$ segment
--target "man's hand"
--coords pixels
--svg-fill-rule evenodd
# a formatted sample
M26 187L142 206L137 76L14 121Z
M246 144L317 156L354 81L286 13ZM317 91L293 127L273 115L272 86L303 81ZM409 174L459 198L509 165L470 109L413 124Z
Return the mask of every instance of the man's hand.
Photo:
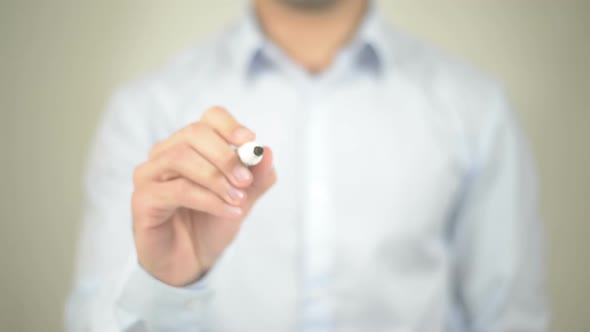
M214 263L236 235L245 216L261 195L276 182L276 177L272 164L272 153L268 147L264 148L263 160L256 166L249 169L242 165L231 145L239 146L256 138L253 133L241 125L225 110L219 107L213 107L204 114L201 120L182 129L166 140L156 144L150 152L149 160L137 167L134 173L134 190L132 201L134 236L139 262L144 269L162 282L176 287L187 285L199 279Z

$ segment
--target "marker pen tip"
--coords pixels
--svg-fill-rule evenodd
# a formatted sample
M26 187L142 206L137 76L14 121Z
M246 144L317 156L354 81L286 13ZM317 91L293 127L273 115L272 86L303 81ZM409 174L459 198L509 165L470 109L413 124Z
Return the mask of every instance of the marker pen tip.
M256 156L261 156L263 153L264 149L262 147L258 146L256 146L253 151Z

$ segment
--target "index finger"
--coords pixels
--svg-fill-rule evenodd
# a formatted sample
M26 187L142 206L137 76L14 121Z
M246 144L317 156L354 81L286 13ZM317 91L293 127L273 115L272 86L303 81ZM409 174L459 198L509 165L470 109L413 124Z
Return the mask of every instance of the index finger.
M229 143L238 146L255 139L255 134L247 128L239 123L227 110L219 106L215 106L208 109L201 118L201 122L207 125L214 130Z

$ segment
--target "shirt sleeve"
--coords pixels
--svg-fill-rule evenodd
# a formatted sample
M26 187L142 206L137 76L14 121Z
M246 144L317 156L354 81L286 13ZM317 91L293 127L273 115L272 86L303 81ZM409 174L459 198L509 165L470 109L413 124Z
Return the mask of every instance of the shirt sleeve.
M548 326L548 309L544 277L543 232L538 212L536 179L531 155L519 128L502 93L498 93L497 99L492 102L492 111L477 147L477 153L464 195L454 222L453 243L455 255L455 296L460 308L464 331L545 331Z
M154 124L162 121L153 103L146 98L152 93L144 89L128 88L116 94L106 111L94 141L87 167L84 190L85 198L78 250L77 267L73 288L66 304L65 323L66 331L99 331L103 332L136 331L199 331L208 301L212 294L205 280L184 288L175 288L158 281L141 268L137 261L133 239L130 202L133 189L132 176L134 168L146 159L150 148L155 140L157 130Z

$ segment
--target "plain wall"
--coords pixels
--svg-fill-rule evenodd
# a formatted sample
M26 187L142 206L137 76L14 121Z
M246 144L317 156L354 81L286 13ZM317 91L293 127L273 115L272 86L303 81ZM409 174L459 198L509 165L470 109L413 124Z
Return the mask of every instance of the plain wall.
M81 211L81 177L89 144L105 101L116 87L161 63L177 52L192 45L208 32L223 26L226 21L237 16L244 5L238 0L132 1L0 0L0 187L0 277L0 331L61 331L63 303L70 286ZM542 215L547 229L549 282L553 311L553 331L587 331L590 324L588 298L590 294L590 199L590 108L590 1L492 0L485 1L457 0L440 1L396 0L379 2L387 17L396 25L481 68L505 83L534 148L542 186Z

